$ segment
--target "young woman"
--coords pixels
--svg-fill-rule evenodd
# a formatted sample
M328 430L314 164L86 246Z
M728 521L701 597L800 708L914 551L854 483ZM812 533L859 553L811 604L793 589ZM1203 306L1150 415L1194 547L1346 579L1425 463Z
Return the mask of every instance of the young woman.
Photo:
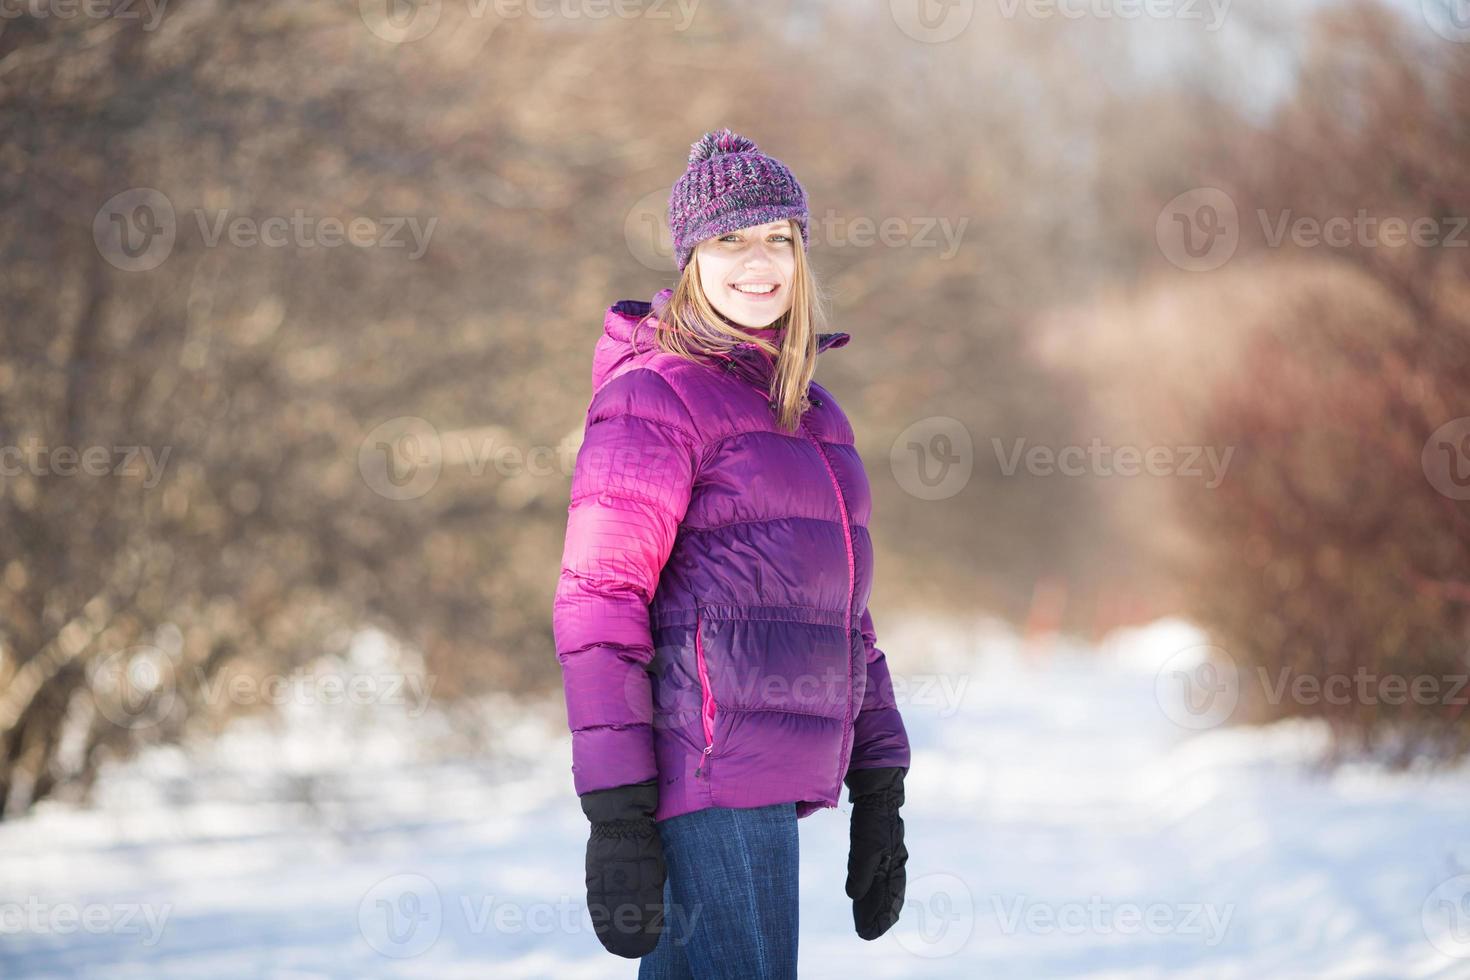
M906 852L899 809L911 753L868 605L873 577L870 489L848 420L828 391L812 379L819 353L848 344L846 332L818 333L819 303L807 259L808 211L805 191L785 166L727 128L701 137L671 195L669 215L680 279L648 302L625 300L609 308L593 357L591 401L572 480L567 531L552 620L573 738L572 776L591 830L586 856L588 904L599 940L615 955L642 958L639 977L647 978L791 978L797 973L798 818L837 804L845 781L852 805L847 890L859 936L875 940L896 921L904 898Z

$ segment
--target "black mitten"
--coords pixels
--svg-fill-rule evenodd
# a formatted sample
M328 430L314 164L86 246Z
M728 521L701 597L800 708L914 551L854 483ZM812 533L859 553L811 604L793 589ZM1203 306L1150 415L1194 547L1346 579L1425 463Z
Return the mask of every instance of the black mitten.
M589 910L597 937L608 951L625 958L638 958L654 951L665 924L663 896L666 874L662 843L652 818L658 801L657 780L585 793L579 797L584 812L592 824L586 854L586 881Z
M907 770L903 766L849 771L845 777L851 803L850 849L846 893L853 901L854 924L858 935L865 940L875 940L884 934L898 919L904 900L908 852L905 847L903 822L898 812L904 801L903 782Z

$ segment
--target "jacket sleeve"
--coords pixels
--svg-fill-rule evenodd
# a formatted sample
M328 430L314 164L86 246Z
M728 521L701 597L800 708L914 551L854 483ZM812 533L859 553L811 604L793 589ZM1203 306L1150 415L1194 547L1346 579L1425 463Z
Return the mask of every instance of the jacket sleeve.
M643 367L613 378L593 395L573 473L564 550L553 610L554 644L562 672L572 743L572 770L577 794L655 779L651 685L647 668L654 654L648 608L688 504L701 453L692 418L680 397L663 377Z
M910 748L904 724L896 703L893 687L884 652L877 647L875 630L870 610L865 606L860 622L860 629L867 656L867 681L862 705L854 723L853 747L848 771L888 767L910 767Z

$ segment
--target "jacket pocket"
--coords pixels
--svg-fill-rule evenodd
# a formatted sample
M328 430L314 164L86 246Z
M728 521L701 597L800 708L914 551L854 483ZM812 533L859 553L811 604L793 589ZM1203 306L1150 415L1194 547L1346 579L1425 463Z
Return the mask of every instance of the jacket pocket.
M701 691L701 724L705 742L701 764L696 770L695 776L708 776L710 758L714 745L715 704L710 683L702 636L703 617L702 610L696 605L696 619L694 633L694 640L697 672Z

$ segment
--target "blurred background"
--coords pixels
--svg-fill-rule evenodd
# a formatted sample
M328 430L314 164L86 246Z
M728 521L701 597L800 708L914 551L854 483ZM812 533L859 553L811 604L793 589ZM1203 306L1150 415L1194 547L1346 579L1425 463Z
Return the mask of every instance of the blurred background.
M637 966L603 954L580 907L584 821L575 805L550 613L595 344L606 308L674 283L665 202L700 134L728 125L792 168L811 195L811 258L848 345L820 367L853 423L875 492L875 619L914 739L911 892L902 927L872 946L853 936L841 887L845 806L803 821L803 974L907 976L1470 976L1470 711L1470 8L1461 0L899 0L835 4L804 0L333 0L25 0L0 7L0 855L0 974L7 976L631 976ZM1126 912L1162 905L1171 929L1125 928Z

